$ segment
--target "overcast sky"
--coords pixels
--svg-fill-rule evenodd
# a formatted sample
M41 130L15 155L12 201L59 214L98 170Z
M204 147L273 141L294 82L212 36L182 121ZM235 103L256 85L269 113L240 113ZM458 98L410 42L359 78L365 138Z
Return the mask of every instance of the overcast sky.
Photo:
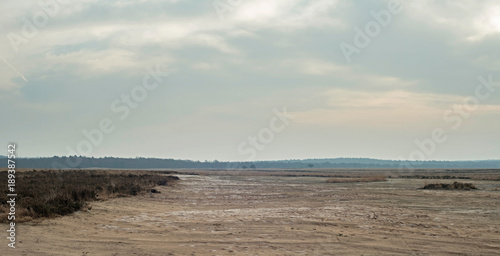
M388 1L283 0L209 1L181 0L93 0L69 1L41 0L48 3L42 7L37 1L2 0L0 4L0 109L1 144L18 143L18 156L87 155L91 156L156 157L201 160L253 160L346 157L366 157L388 159L408 159L412 154L426 159L465 160L500 158L500 87L494 83L500 81L500 1L430 1L426 0L394 2Z

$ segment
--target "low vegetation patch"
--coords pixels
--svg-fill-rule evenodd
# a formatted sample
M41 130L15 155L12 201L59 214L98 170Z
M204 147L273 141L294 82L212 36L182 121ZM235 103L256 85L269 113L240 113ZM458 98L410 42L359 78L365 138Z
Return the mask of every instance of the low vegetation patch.
M463 176L442 175L438 175L409 175L405 176L401 176L401 178L410 179L471 179L471 177Z
M16 203L16 222L29 221L38 218L66 215L84 208L87 202L95 200L104 200L109 198L135 195L149 191L153 192L154 187L168 185L179 179L177 176L167 176L154 172L143 171L91 170L34 170L30 171L18 171L16 177L16 190L17 194ZM6 222L9 209L7 203L7 186L4 185L0 197L0 222ZM6 170L0 173L0 184L6 184L8 176Z
M326 183L345 183L364 182L373 182L386 181L387 179L386 177L381 175L376 175L378 176L371 176L355 178L333 178L327 179Z
M428 184L423 187L423 189L433 189L452 190L469 190L478 189L471 183L465 183L455 182L451 184L440 183Z

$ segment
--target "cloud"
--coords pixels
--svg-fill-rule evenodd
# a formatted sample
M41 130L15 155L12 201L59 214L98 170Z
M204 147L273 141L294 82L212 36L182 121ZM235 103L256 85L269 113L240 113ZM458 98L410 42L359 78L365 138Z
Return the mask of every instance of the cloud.
M471 0L456 2L458 1L447 0L443 1L423 0L421 1L408 1L406 4L407 15L419 22L443 31L451 32L456 35L462 40L467 40L472 42L481 40L487 36L500 33L500 4L496 1L487 0L478 2Z
M331 75L338 75L338 74L351 71L351 68L344 66L338 65L334 63L320 60L308 59L302 60L290 60L286 62L291 65L295 65L299 72L310 75L316 75L320 76Z
M452 95L439 95L428 93L420 93L397 90L384 92L369 92L353 90L339 89L334 89L324 92L328 97L323 107L305 111L298 111L293 113L298 117L294 121L304 125L312 125L322 127L352 127L365 128L369 125L370 129L405 130L412 130L416 127L424 127L430 124L439 124L439 122L444 122L442 118L445 111L463 106L465 97L461 97ZM497 113L500 109L500 105L495 105L483 104L478 110L474 112L475 116L485 115Z
M268 29L283 31L292 31L309 28L327 27L334 28L342 25L340 20L331 15L331 11L334 11L340 1L326 0L311 1L297 0L276 0L272 1L266 0L255 0L253 1L243 1L227 18L228 22L244 28L248 28L252 31Z
M69 65L73 64L78 65L76 70L82 75L94 75L114 73L122 70L139 69L143 67L137 65L134 61L134 54L133 52L121 49L110 49L108 50L103 50L99 52L84 50L73 52L67 54L55 55L52 53L48 53L45 57L46 60L54 65L61 65L59 64Z
M330 77L342 80L349 83L350 87L355 87L357 88L362 87L366 88L370 87L374 89L381 89L385 90L393 88L411 87L418 85L418 81L408 81L398 77L378 74L372 74L362 67L341 65L330 61L326 61L319 59L291 59L283 62L282 64L290 67L303 74L313 76ZM333 88L336 85L332 85ZM340 87L346 87L341 85Z

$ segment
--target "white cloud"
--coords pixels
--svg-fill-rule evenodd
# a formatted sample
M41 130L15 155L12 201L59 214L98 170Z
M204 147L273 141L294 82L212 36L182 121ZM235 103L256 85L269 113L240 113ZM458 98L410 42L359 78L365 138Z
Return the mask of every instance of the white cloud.
M57 55L49 52L45 57L46 60L54 65L61 64L75 64L79 66L78 71L82 75L87 75L91 74L96 75L110 73L114 73L123 70L136 69L143 68L134 61L134 54L133 52L121 49L109 49L101 51L96 51L82 50L65 54Z
M451 95L441 95L426 93L420 93L397 90L385 92L370 92L341 89L334 89L324 92L328 96L326 104L322 107L310 110L293 112L298 117L293 121L305 125L312 125L322 127L364 127L388 129L389 130L396 129L411 130L415 125L419 126L429 124L443 122L442 118L443 114L446 110L453 109L455 106L462 107L465 98ZM500 110L500 105L482 105L473 115L495 114Z
M418 93L398 90L383 92L372 92L356 91L341 89L334 89L326 92L329 96L328 105L335 108L377 109L403 109L430 107L434 108L437 106L448 106L461 100L462 98L457 96L441 95L426 93Z
M182 0L119 0L110 3L108 3L114 7L118 8L135 5L141 4L149 2L149 3L154 2L163 2L176 3Z
M474 27L477 32L476 34L467 38L471 41L475 41L480 40L484 37L489 35L496 34L500 33L500 4L489 7L483 14L474 19L473 23Z
M476 1L472 0L456 1L448 0L444 1L424 0L418 1L407 1L405 9L408 16L420 23L424 23L433 28L449 31L463 39L470 41L477 41L482 39L486 36L500 32L500 4L496 1L486 0L488 1Z
M222 52L222 53L233 54L238 54L239 52L235 47L231 46L225 41L223 37L215 35L205 34L199 34L192 37L192 41L194 44L198 44L203 46L207 46L218 50Z
M289 64L296 64L299 71L305 74L312 75L322 76L335 75L341 73L350 71L349 67L337 65L333 63L319 60L309 59L305 59L303 60L293 60L289 61Z
M414 86L418 85L418 81L409 81L398 77L379 74L373 74L366 70L362 69L362 67L340 65L332 62L316 59L290 59L282 62L282 65L289 67L295 71L306 75L317 76L323 76L342 79L345 81L353 83L358 87L373 87L378 89L389 88L397 88Z
M293 31L298 29L302 29L314 27L337 27L342 24L340 20L331 15L331 10L337 7L338 1L330 0L307 1L301 0L256 0L254 1L245 1L235 9L235 11L229 15L226 22L233 23L238 26L252 30L271 29L285 31Z

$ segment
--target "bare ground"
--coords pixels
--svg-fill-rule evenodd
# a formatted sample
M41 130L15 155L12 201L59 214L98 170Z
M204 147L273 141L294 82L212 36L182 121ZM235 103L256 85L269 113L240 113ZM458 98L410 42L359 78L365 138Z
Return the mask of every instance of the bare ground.
M92 211L78 212L68 216L18 224L16 249L7 248L8 239L4 239L1 255L458 255L500 255L500 183L496 181L472 181L480 189L476 191L429 191L418 189L425 185L426 180L408 179L390 179L386 182L333 184L325 182L325 178L305 177L233 176L202 176L180 175L181 181L172 187L158 187L161 193L114 199L108 201L91 203ZM2 223L1 228L7 230L7 225Z

